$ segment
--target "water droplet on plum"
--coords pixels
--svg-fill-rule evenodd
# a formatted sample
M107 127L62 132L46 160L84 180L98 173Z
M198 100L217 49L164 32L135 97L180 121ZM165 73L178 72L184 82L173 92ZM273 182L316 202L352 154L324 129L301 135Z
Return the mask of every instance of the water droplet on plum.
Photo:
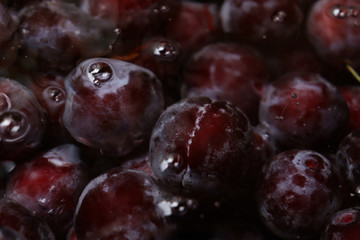
M280 23L284 22L285 18L287 17L287 13L285 11L281 10L279 11L277 11L272 17L272 21L276 23Z
M12 142L17 140L23 137L26 133L29 127L29 125L27 119L22 113L13 111L6 111L8 112L3 112L0 116L0 139L3 141Z
M109 64L102 62L97 62L99 63L95 63L90 66L88 71L90 80L94 83L95 86L100 86L101 84L102 83L108 81L112 78L113 73L112 69Z
M159 41L154 44L152 50L153 55L166 59L169 59L174 57L178 55L178 51L174 45L167 41Z
M59 88L51 87L48 91L48 93L50 97L50 99L54 101L55 102L59 103L60 102L64 99L64 94Z
M333 7L331 11L332 11L332 15L337 18L344 18L346 15L346 10L344 6L342 5L337 5Z
M121 29L120 28L116 28L112 30L114 31L113 32L118 35L121 34Z

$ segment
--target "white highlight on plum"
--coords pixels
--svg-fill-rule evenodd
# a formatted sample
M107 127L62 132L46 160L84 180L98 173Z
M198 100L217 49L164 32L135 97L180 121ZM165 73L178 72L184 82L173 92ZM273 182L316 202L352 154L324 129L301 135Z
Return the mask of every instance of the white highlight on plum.
M169 157L165 159L161 162L160 167L161 171L165 171L169 166L169 165L173 165L174 167L178 167L179 163L178 162L174 162L174 160L175 160L173 156L169 156Z
M190 137L188 141L187 148L187 155L189 158L190 151L190 147L192 143L192 139L195 135L196 131L198 131L200 128L200 122L204 116L204 115L206 112L206 105L202 107L199 107L199 109L197 113L197 117L195 123L195 125L192 132L190 133Z

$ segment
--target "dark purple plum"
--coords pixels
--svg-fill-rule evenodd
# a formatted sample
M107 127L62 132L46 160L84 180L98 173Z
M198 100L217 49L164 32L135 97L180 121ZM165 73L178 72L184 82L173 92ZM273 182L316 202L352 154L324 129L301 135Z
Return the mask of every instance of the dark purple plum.
M103 239L146 240L155 239L165 227L164 207L160 203L160 190L154 179L149 175L141 171L129 170L124 170L117 168L106 172L91 181L84 190L78 203L75 215L75 231L79 240L85 239L89 240L98 239Z
M258 109L261 96L261 91L262 87L269 79L269 74L261 54L255 49L247 46L231 43L220 42L206 45L198 51L194 53L186 64L183 71L183 76L182 97L207 96L216 99L229 101L242 110L255 125L258 121Z
M306 26L309 41L311 42L317 54L327 62L338 68L344 68L348 63L354 67L360 67L360 37L359 33L360 23L360 2L356 0L319 0L314 3L309 11Z
M282 149L299 148L324 149L330 149L335 146L344 134L348 123L348 108L345 100L338 88L321 76L315 73L299 72L284 74L277 80L265 86L259 108L259 122L265 126L270 137L275 143L276 146Z
M360 238L360 207L353 207L351 208L344 209L337 212L330 218L326 227L322 235L321 240L356 240Z
M75 145L67 144L49 150L17 166L11 173L7 186L5 196L21 204L34 213L41 219L48 224L57 236L66 234L72 223L76 205L79 197L88 180L84 167L79 155L79 150Z
M102 21L98 21L91 16L85 13L73 4L64 2L54 1L45 1L28 5L22 9L19 15L21 23L18 29L22 43L22 61L26 67L44 70L53 69L60 70L66 72L70 71L75 67L77 62L85 58L98 57L111 53L111 46L115 41L117 34L113 32L115 25Z
M32 91L19 82L12 79L4 78L0 78L0 149L1 153L0 160L22 160L39 148L46 128L46 117L45 112L39 103Z
M337 171L329 160L321 154L312 150L289 150L280 153L274 157L267 167L263 181L258 191L258 203L260 215L263 222L268 229L282 239L316 239L332 214L339 210L341 206L343 198Z
M207 97L196 97L192 98L186 98L168 107L161 115L153 130L150 141L150 149L149 156L152 169L154 174L167 188L197 197L218 195L234 188L230 185L243 181L246 177L252 162L252 157L254 146L253 131L249 120L246 115L229 102L213 100Z
M154 73L147 69L131 63L119 60L102 58L94 58L81 62L68 76L65 81L65 85L67 94L63 118L63 123L73 137L79 142L90 147L100 149L105 155L116 156L121 156L129 153L141 144L146 142L151 132L152 128L164 107L164 102L161 83Z
M47 224L42 221L30 211L20 204L10 199L6 198L0 198L0 226L9 227L17 232L27 240L55 240L55 236Z

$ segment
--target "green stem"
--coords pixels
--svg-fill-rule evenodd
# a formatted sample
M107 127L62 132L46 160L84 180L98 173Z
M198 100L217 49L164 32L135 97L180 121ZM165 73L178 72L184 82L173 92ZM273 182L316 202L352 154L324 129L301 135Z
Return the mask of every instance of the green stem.
M360 76L356 70L352 67L350 62L347 61L346 63L346 67L347 69L353 76L359 83L360 81Z

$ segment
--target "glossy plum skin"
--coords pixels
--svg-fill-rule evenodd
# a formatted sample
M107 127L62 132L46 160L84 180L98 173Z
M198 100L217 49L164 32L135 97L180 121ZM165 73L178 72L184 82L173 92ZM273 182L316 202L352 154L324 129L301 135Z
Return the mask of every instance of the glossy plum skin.
M346 131L350 132L360 128L360 87L356 85L346 85L344 86L340 86L339 89L343 95L347 103L349 110L349 117L348 130Z
M198 51L193 54L186 64L183 73L182 97L207 96L216 99L230 101L244 112L255 125L258 121L258 112L262 86L268 82L269 78L269 74L266 66L260 53L253 48L247 46L231 43L220 42L206 45Z
M32 91L16 80L5 78L0 78L0 138L1 136L0 148L1 153L0 160L7 160L20 161L27 157L27 154L32 153L39 148L46 128L46 122L47 122L45 113Z
M252 127L249 120L244 113L228 102L214 100L207 97L196 97L192 98L186 98L170 106L162 113L154 127L150 140L149 153L149 158L154 175L169 189L198 197L205 196L218 195L233 189L230 184L235 184L244 180L251 164L250 156L253 152L254 145Z
M162 211L158 204L160 194L159 189L154 180L151 176L141 171L129 170L125 171L121 169L117 168L104 173L91 181L84 190L78 203L75 215L75 231L79 240L108 239L120 239L129 240L142 239L146 240L150 239L154 239L164 226L165 222Z
M13 64L17 57L19 45L19 39L16 33L17 28L19 23L19 20L16 14L11 11L2 4L0 2L0 12L1 16L0 23L0 31L1 35L0 42L0 51L1 49L0 58L0 71L9 67Z
M294 72L282 76L277 80L269 84L264 88L259 110L259 122L266 127L276 146L281 149L300 148L323 149L330 149L332 145L337 144L339 140L344 134L348 121L348 108L345 100L338 88L319 75L314 73Z
M6 198L0 198L0 225L9 227L16 231L20 234L26 239L31 240L55 240L55 237L49 226L37 217L30 211L20 204L10 199Z
M0 240L26 240L20 233L9 227L5 226L1 226L0 229Z
M168 25L166 30L164 34L168 38L178 43L180 46L184 54L187 55L191 54L193 51L197 51L199 47L205 45L214 41L219 38L220 29L220 25L218 13L218 9L216 5L212 3L202 3L194 1L182 1L179 6L179 12ZM174 29L181 29L181 31L174 31Z
M72 223L73 216L78 199L88 180L84 167L79 155L79 148L71 144L65 144L49 150L18 166L12 172L7 185L5 196L21 204L35 214L49 225L56 235L65 235Z
M242 41L245 41L260 46L279 46L279 44L283 44L293 36L300 27L303 19L303 14L299 7L295 1L277 0L246 1L244 0L225 0L221 7L220 13L223 31L233 36Z
M360 238L360 207L353 207L351 208L344 209L337 212L330 218L326 227L322 235L321 240L331 240L335 239L342 240L356 240Z
M66 72L72 70L81 59L105 55L110 53L112 45L115 41L117 34L112 30L116 27L110 23L98 21L91 16L83 12L73 4L57 1L49 1L30 4L20 10L19 16L21 23L19 27L20 38L23 52L22 57L23 64L27 67L43 70L55 69Z
M114 50L127 50L128 47L136 46L141 43L144 38L161 35L164 31L166 27L174 18L178 12L178 1L174 0L80 0L80 7L82 10L98 19L107 20L114 24L116 27L116 31L118 35Z
M342 201L340 182L336 170L328 159L319 153L311 150L289 150L280 153L273 158L266 168L264 179L258 192L258 202L260 215L264 223L268 229L283 239L311 239L317 236L319 232L327 222L328 218L336 211L340 209Z
M360 146L360 130L356 129L344 137L340 143L336 153L336 162L339 169L342 177L344 181L344 185L348 187L351 194L360 195L360 158L359 154Z
M341 1L333 0L321 0L323 1L318 1L312 6L308 16L306 25L308 38L318 55L327 62L338 68L344 68L346 63L350 63L354 67L360 67L360 61L359 55L360 51L360 38L359 34L360 20L360 5L359 1L353 0L345 0Z
M116 156L121 156L129 153L145 141L150 134L153 126L164 107L164 101L161 84L158 78L149 70L131 63L113 59L97 58L89 59L79 64L68 76L65 80L65 86L67 95L63 117L63 123L73 137L79 142L90 147L100 149L105 155Z

